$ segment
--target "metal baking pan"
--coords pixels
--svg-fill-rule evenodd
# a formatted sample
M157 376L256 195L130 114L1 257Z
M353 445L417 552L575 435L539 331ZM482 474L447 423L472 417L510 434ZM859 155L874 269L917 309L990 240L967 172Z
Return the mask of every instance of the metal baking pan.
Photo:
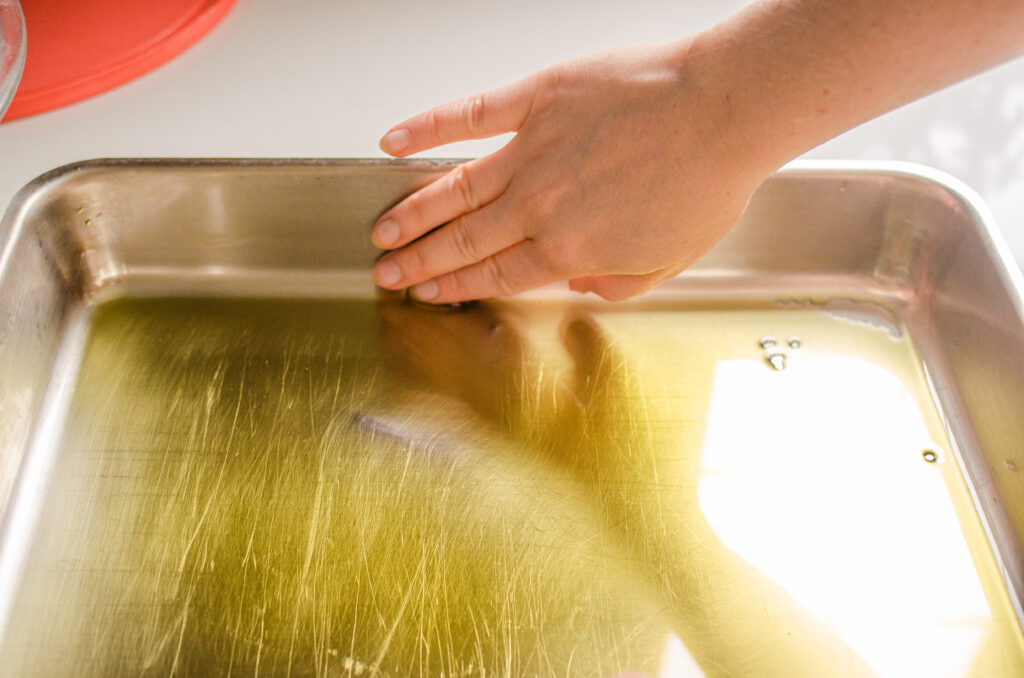
M371 676L1024 675L1024 575L1024 309L1021 277L975 196L954 181L914 166L803 164L781 171L758 191L741 223L696 266L642 298L614 305L554 287L456 310L422 307L374 289L369 227L380 211L445 171L450 161L302 160L100 160L71 165L42 176L17 194L0 228L0 664L4 676L222 675Z

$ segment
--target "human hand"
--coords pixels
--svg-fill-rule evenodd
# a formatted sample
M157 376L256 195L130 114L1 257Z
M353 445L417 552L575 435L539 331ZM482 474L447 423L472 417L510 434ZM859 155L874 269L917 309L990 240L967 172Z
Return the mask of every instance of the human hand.
M711 96L685 42L621 49L555 65L507 86L436 108L397 125L382 139L381 147L392 155L405 156L454 141L517 132L515 137L499 151L461 165L384 213L374 227L373 242L388 251L372 272L378 285L390 289L410 288L419 300L442 303L511 294L568 278L572 289L616 300L630 298L679 273L714 245L740 217L753 191L772 169L744 162L742 136L730 127L727 97Z
M454 141L517 132L501 150L463 165L385 212L374 228L375 244L389 250L373 270L377 284L392 289L411 287L415 297L438 303L509 294L566 278L577 291L593 291L608 299L629 298L678 273L711 247L740 216L757 185L780 165L837 134L918 97L1024 52L1024 3L1007 0L850 0L839 3L817 0L755 1L725 20L682 42L615 50L549 67L516 83L428 111L394 127L380 143L387 153L404 156Z

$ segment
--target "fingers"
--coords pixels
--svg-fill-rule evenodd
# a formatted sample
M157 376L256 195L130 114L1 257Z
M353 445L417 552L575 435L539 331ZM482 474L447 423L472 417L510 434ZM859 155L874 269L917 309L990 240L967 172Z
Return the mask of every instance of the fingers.
M375 245L383 249L392 249L403 246L435 228L464 214L475 211L499 197L509 185L510 170L505 149L501 149L493 154L465 163L413 194L379 217L372 233L372 239Z
M592 292L609 301L620 301L632 298L649 290L662 281L672 276L672 272L663 270L641 275L616 275L576 278L569 281L569 286L571 290L582 293Z
M524 239L523 231L518 227L519 221L499 218L501 209L496 202L483 208L466 214L400 249L388 253L375 264L373 271L374 280L379 286L391 289L405 288L439 276L480 262L514 245Z
M395 126L381 139L380 146L383 151L393 156L402 157L427 149L461 140L483 138L518 130L528 114L532 103L535 85L533 78L527 78L513 84L443 105L415 116Z
M559 276L542 264L542 258L537 255L536 246L532 240L524 240L479 262L417 285L410 290L414 298L432 303L449 303L509 295L537 287L558 280Z

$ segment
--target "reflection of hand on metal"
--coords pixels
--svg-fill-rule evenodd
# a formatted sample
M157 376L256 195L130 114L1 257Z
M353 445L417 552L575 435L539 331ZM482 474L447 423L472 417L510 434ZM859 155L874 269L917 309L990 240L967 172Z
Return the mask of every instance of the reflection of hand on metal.
M458 399L472 407L489 423L505 429L514 416L523 377L524 350L518 332L492 308L485 305L473 306L452 310L431 308L389 295L379 306L383 338L397 365L410 371L432 391Z
M561 332L563 343L575 366L572 390L584 410L591 409L602 399L613 397L611 391L621 388L625 375L624 365L614 353L599 325L590 317L583 315L563 321Z
M573 370L551 379L528 358L529 348L506 314L486 304L455 312L420 307L396 298L384 301L380 308L385 340L401 367L413 371L425 384L426 391L455 398L472 407L487 423L496 426L505 444L492 437L482 444L506 451L489 458L517 467L539 461L552 483L565 483L563 491L576 496L601 526L607 548L626 563L624 570L643 578L655 598L663 603L678 642L703 669L722 668L733 675L754 675L769 666L792 668L794 675L803 675L826 666L842 664L853 677L872 673L833 632L796 604L780 587L723 545L705 518L698 503L699 437L686 423L704 421L706 399L694 398L690 411L679 411L679 403L654 398L650 391L657 378L615 344L614 338L594 318L578 313L562 319L558 330ZM698 390L711 387L711 372L696 366L687 376ZM751 598L760 601L755 611L748 606ZM539 398L538 393L559 396Z

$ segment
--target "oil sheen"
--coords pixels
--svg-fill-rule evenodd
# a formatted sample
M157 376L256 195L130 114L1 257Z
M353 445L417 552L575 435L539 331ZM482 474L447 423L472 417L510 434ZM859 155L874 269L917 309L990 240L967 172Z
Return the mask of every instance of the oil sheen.
M390 299L337 301L153 299L110 302L95 310L78 380L0 653L5 676L231 675L310 676L1021 676L1021 636L911 342L901 328L811 309L687 309L649 304L581 305L524 300L439 312Z

